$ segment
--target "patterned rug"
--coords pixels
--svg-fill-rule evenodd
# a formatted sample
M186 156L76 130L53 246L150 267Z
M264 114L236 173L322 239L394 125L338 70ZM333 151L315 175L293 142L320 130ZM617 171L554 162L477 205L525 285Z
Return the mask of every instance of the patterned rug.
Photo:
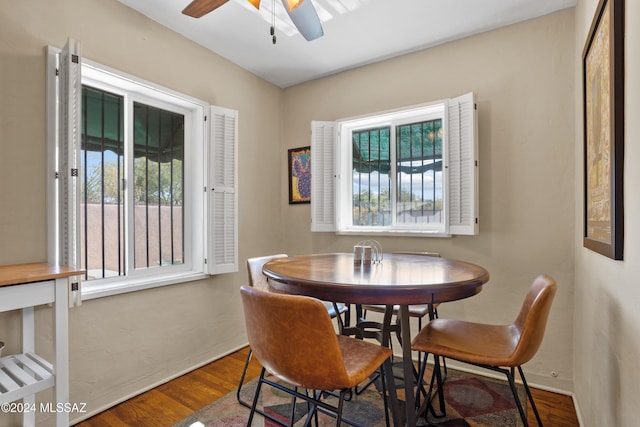
M446 417L436 418L429 414L428 422L422 417L417 424L444 427L518 427L522 425L514 400L507 382L463 372L449 369L444 388L446 411ZM200 410L178 423L173 427L233 427L246 426L249 414L249 409L239 404L234 391ZM345 403L343 413L345 418L367 427L385 426L385 420L382 400L379 391L380 385L378 381L361 393ZM287 422L291 409L291 397L285 393L267 385L263 385L258 407L280 420ZM306 413L306 403L298 399L295 409L295 426L302 426ZM244 400L251 403L258 380L253 380L243 386L242 395ZM256 413L252 425L268 427L279 425ZM334 426L336 420L326 415L319 414L319 426ZM522 386L518 385L520 399L526 409L525 394ZM403 399L402 384L398 379L399 399ZM333 405L338 400L328 396L325 400ZM402 411L404 411L404 402L400 401Z

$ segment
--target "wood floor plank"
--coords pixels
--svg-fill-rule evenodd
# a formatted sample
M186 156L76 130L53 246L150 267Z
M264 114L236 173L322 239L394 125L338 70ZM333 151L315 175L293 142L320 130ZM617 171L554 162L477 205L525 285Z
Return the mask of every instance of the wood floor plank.
M215 381L215 377L208 373L200 370L197 370L192 373L178 378L170 382L157 387L158 391L164 393L166 396L195 411L225 395L226 393L219 391L219 383Z
M81 425L84 427L119 427L123 426L122 421L112 410L107 410L77 425Z
M171 426L197 410L225 395L236 390L248 352L248 347L204 366L147 392L128 400L76 425L80 427L108 427ZM579 426L572 397L536 389L531 390L545 427L575 427ZM254 357L247 374L247 381L258 376L261 368L259 363ZM531 426L537 425L531 406L528 405L528 421Z
M579 426L579 424L573 400L570 396L554 393L532 388L531 392L542 421L544 426L561 427L572 427ZM527 406L528 411L527 418L529 425L533 426L537 426L535 415L530 405Z

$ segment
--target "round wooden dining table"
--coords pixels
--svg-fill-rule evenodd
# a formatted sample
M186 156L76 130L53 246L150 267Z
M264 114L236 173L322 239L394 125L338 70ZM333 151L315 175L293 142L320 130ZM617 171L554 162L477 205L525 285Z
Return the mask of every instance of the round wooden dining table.
M271 279L270 285L276 292L310 296L325 300L353 304L376 304L389 306L399 305L398 316L400 321L404 371L405 378L411 378L413 374L408 306L415 304L432 304L463 299L478 294L489 279L489 272L480 266L459 260L415 254L382 254L380 261L367 266L354 264L354 256L350 253L327 253L280 258L267 262L263 268L263 273ZM405 381L406 425L416 426L415 399L412 381ZM401 425L398 419L394 413L394 425ZM392 398L395 398L395 386L392 391Z

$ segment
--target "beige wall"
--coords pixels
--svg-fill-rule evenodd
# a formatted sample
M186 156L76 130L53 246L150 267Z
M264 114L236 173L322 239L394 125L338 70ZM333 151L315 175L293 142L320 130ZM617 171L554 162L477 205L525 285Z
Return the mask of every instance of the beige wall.
M240 110L240 258L284 251L291 254L350 249L356 238L309 232L309 205L287 205L285 149L308 145L310 120L333 120L476 91L479 109L481 226L479 236L446 239L381 238L385 250L430 250L481 264L491 272L491 280L479 296L441 307L441 315L501 322L511 321L533 276L546 271L561 284L542 349L525 368L531 383L575 393L584 426L633 426L639 413L634 398L640 394L640 377L635 368L640 350L640 290L635 279L640 271L638 229L631 219L639 216L640 202L629 183L638 181L638 168L629 167L640 154L633 141L640 138L639 121L626 120L625 262L615 262L582 248L582 138L580 56L597 0L580 1L576 8L281 91L114 1L84 0L25 1L0 3L0 237L0 264L46 261L45 128L44 45L62 46L68 35L82 41L83 56L215 104ZM93 412L245 343L237 288L245 281L244 264L238 274L216 276L207 280L89 301L70 312L71 401L88 403ZM639 101L629 95L639 93L638 27L639 5L627 0L626 118L640 115ZM16 313L0 314L0 338L8 343L7 352L18 351L20 321ZM48 307L37 311L39 351L50 355L51 330ZM16 420L0 418L0 427Z
M216 276L206 280L88 301L70 312L71 402L88 402L87 410L95 411L246 344L238 287L246 282L245 258L251 256L282 251L280 231L280 167L285 163L279 150L282 103L282 91L115 1L90 0L26 1L0 2L0 183L0 265L47 260L46 243L45 45L62 47L69 36L81 41L84 57L214 104L239 110L239 207L240 273ZM17 352L20 347L20 320L16 313L0 315L0 339L7 342L6 352ZM38 350L46 355L51 353L50 309L38 309ZM16 420L0 414L0 427Z
M640 394L640 372L638 368L638 356L640 352L640 287L638 280L640 269L640 225L637 220L640 216L640 198L637 184L640 180L640 171L635 160L640 161L640 120L640 101L637 96L640 91L640 2L627 0L625 4L625 88L624 231L624 261L614 261L582 247L583 225L583 199L581 191L583 184L583 147L582 110L575 108L575 180L576 192L575 215L577 219L574 233L576 298L574 375L576 397L585 427L614 426L626 427L637 426L640 414L637 398ZM582 106L581 55L598 2L597 0L580 1L576 9L575 30L576 50L574 59L575 75L575 105Z
M572 391L573 259L574 202L574 104L573 67L574 50L573 9L537 19L287 89L284 100L284 149L309 144L310 120L335 120L459 95L473 90L477 95L479 123L480 199L480 235L449 238L379 238L385 250L427 250L477 263L488 269L492 277L480 295L467 300L442 305L440 315L507 323L514 319L531 282L538 273L548 273L559 281L559 290L543 345L535 359L525 366L529 380L535 384L566 391ZM358 237L309 232L310 206L286 205L286 192L282 192L285 247L291 254L328 251L350 251ZM558 378L551 377L551 371L557 372Z

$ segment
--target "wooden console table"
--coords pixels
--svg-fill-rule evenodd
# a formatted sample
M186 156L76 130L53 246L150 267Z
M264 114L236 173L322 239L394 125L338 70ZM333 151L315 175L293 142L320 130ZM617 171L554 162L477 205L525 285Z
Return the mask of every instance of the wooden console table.
M60 266L54 266L44 263L0 266L0 312L22 309L22 353L3 356L0 360L0 404L13 402L22 398L23 404L18 408L28 408L23 411L23 426L35 426L35 414L42 409L35 404L35 393L55 386L55 404L47 406L48 412L56 412L56 425L60 427L69 425L69 413L64 409L69 403L68 323L68 307L70 303L71 287L69 277L80 275L83 271ZM51 363L35 353L35 330L34 307L43 304L54 304L55 361Z

